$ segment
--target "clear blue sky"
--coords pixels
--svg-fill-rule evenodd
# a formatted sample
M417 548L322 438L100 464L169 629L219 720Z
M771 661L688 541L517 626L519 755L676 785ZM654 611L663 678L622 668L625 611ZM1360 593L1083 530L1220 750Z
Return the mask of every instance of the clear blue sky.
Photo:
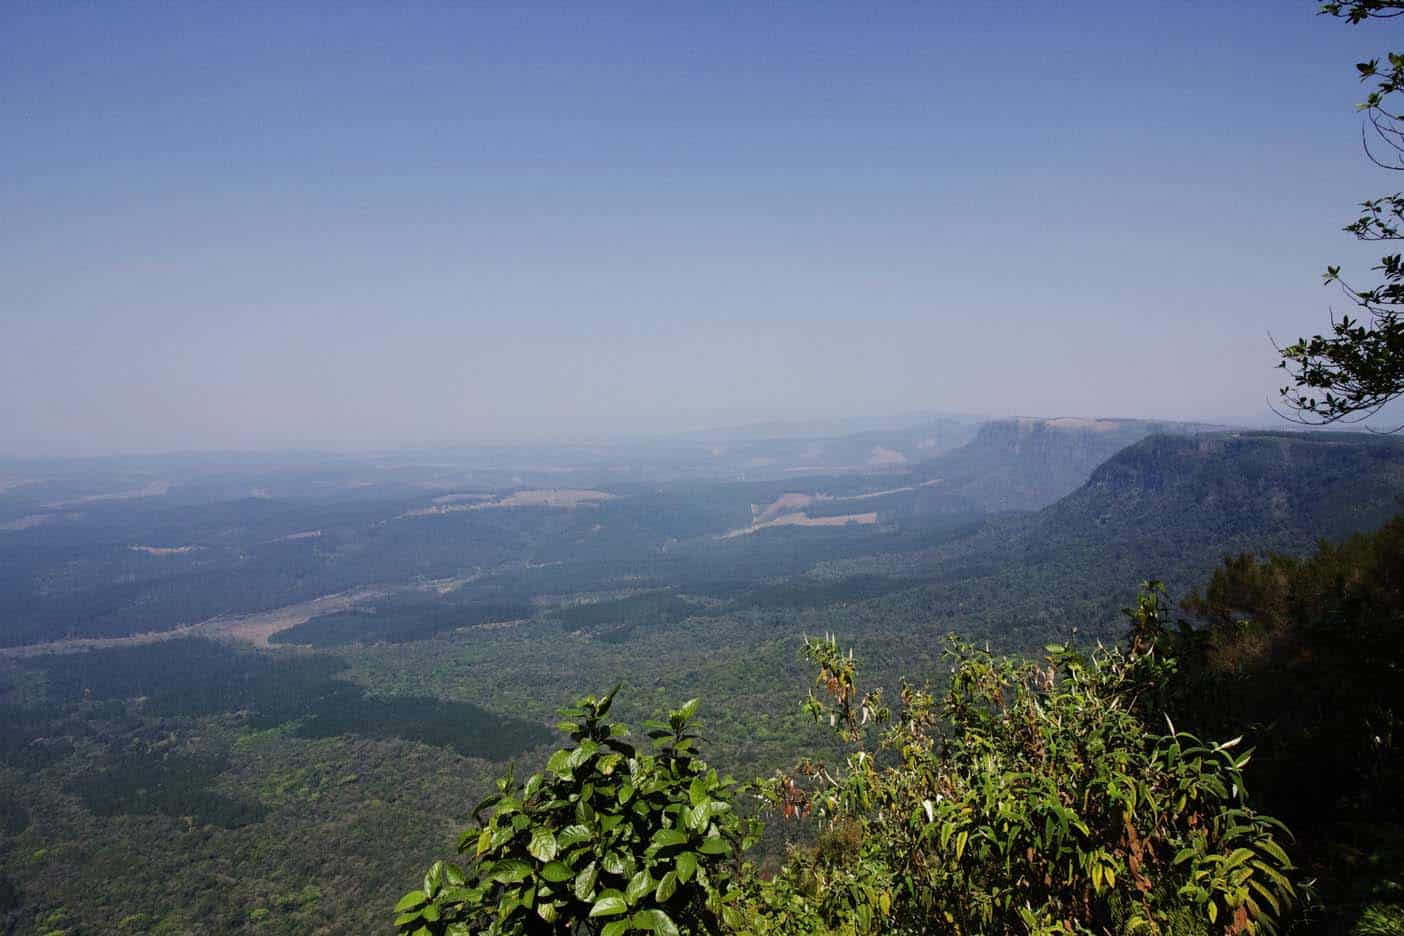
M1315 16L1313 1L1172 3L656 4L5 4L0 7L0 450L46 452L403 444L501 434L655 433L749 420L936 408L970 412L1240 419L1260 416L1279 382L1266 332L1288 338L1322 329L1334 295L1319 284L1326 262L1367 269L1373 254L1338 231L1360 199L1401 184L1360 157L1353 62L1404 44L1393 23L1353 27Z

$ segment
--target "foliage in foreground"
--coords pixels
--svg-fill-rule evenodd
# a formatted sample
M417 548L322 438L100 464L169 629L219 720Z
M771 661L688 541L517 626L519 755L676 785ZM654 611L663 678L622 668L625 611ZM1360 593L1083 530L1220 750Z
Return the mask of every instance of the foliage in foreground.
M438 863L398 907L400 931L412 934L697 932L804 933L1270 933L1298 899L1280 822L1249 809L1237 741L1210 745L1182 732L1148 729L1145 714L1174 666L1136 637L1128 649L1084 653L1053 645L1039 662L1008 659L952 642L950 689L941 697L906 686L895 712L885 707L880 692L859 693L856 662L832 638L807 644L823 690L806 704L814 718L827 721L854 750L840 769L805 762L799 781L783 775L756 787L785 817L812 816L822 829L817 848L793 850L785 866L769 881L733 859L756 838L757 825L737 818L728 781L718 779L696 758L687 726L695 701L651 729L660 753L642 756L603 720L613 696L584 700L566 729L575 741L521 788L504 779L490 818L465 834L460 849L474 853L469 871ZM1153 594L1136 612L1142 617L1162 613Z
M440 862L430 868L421 887L398 902L396 923L401 932L427 936L476 934L587 933L611 936L633 932L666 934L717 932L739 854L754 841L759 825L738 816L732 806L734 782L717 776L696 754L697 735L690 726L697 699L670 713L668 721L645 723L656 753L642 753L629 740L626 726L606 722L615 692L584 698L559 726L575 744L552 754L545 769L518 786L510 775L499 781L499 791L477 807L475 817L490 808L490 814L462 836L459 850L472 856L468 870Z
M808 702L815 717L828 720L855 748L838 773L809 764L809 795L785 777L770 788L783 809L814 811L830 830L815 854L791 863L770 891L788 889L790 918L756 930L799 933L823 925L849 932L956 933L1007 932L1269 933L1296 898L1290 860L1278 841L1285 828L1248 807L1242 771L1251 754L1236 752L1237 741L1208 745L1185 733L1148 731L1139 711L1141 698L1168 675L1169 666L1143 645L1086 654L1052 645L1042 661L1015 661L952 642L950 687L943 698L906 686L896 712L887 710L878 691L860 695L855 662L831 639L808 644L823 691ZM819 920L802 920L795 909L812 911ZM863 911L869 892L878 898Z
M1243 731L1257 750L1253 773L1267 809L1287 820L1300 837L1299 860L1320 883L1329 932L1404 933L1404 764L1404 518L1397 518L1376 532L1321 546L1308 557L1242 555L1226 559L1204 590L1183 603L1195 626L1158 624L1145 635L1179 662L1179 672L1164 703L1175 719L1211 731Z
M1280 367L1290 373L1292 385L1280 389L1288 417L1308 425L1364 420L1404 393L1404 319L1400 315L1404 297L1404 261L1399 253L1385 254L1374 269L1383 282L1359 288L1344 281L1339 265L1326 268L1325 283L1338 285L1357 315L1332 315L1330 333L1317 335L1280 348ZM1404 53L1389 52L1384 63L1377 59L1355 65L1361 81L1375 84L1358 108L1366 118L1361 137L1367 158L1377 167L1397 171L1404 170L1404 117L1394 96L1404 89ZM1404 193L1397 192L1361 202L1359 216L1343 229L1366 242L1393 242L1404 239ZM1404 14L1402 0L1330 0L1321 4L1318 12L1356 24L1372 20L1388 20Z

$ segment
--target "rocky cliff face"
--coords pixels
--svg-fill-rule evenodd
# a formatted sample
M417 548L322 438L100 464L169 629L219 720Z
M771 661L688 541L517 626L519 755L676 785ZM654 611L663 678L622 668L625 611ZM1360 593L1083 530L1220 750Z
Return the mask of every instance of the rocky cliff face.
M1190 433L1199 427L1136 420L1032 419L999 420L983 425L970 444L923 464L923 474L941 479L944 492L960 495L981 508L992 511L1036 510L1049 505L1082 486L1099 466L1121 450L1156 432Z

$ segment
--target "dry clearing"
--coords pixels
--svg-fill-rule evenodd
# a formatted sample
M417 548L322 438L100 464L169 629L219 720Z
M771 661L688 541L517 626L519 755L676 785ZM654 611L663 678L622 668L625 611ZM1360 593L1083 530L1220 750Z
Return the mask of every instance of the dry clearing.
M583 489L542 489L521 491L513 494L480 502L464 503L443 502L446 498L437 498L435 506L417 509L403 514L401 518L431 516L463 511L536 506L537 507L574 508L613 499L614 495L603 491Z
M266 648L272 635L307 621L313 617L350 609L387 595L390 591L383 587L367 587L326 596L268 611L236 616L218 617L164 631L109 638L76 638L0 649L0 657L18 658L44 654L140 645L193 636L243 642Z
M794 512L780 515L768 521L753 523L751 526L728 532L721 538L731 538L754 533L766 528L785 526L795 526L818 527L856 525L872 525L877 523L877 512L872 512L834 516L810 517L802 512Z

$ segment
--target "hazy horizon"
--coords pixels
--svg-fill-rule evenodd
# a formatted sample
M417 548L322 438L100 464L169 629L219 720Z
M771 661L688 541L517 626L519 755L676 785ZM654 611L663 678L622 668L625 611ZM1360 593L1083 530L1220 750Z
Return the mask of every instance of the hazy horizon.
M1328 262L1363 279L1379 252L1339 231L1358 202L1391 186L1361 155L1353 62L1381 55L1389 35L1320 18L1314 2L1223 5L1186 4L749 8L740 5L370 9L123 5L94 8L8 7L0 13L0 280L5 293L0 350L0 453L15 455L396 448L500 438L653 437L764 421L855 417L929 410L977 415L1104 416L1262 424L1283 380L1267 333L1289 340L1323 330L1337 294L1320 286Z
M1010 420L1101 420L1113 422L1157 422L1247 431L1276 431L1371 432L1376 419L1366 426L1352 424L1309 427L1286 422L1269 410L1257 417L1232 420L1179 419L1112 413L1102 414L1011 412L964 413L929 409L839 416L829 413L692 426L648 432L488 432L454 438L412 439L377 445L309 439L300 443L251 445L240 447L140 448L95 450L68 448L0 449L0 460L23 462L139 459L304 456L309 457L412 456L475 450L558 449L667 444L671 442L706 443L781 441L785 439L836 439L880 431L914 428L936 420L952 420L971 426Z

